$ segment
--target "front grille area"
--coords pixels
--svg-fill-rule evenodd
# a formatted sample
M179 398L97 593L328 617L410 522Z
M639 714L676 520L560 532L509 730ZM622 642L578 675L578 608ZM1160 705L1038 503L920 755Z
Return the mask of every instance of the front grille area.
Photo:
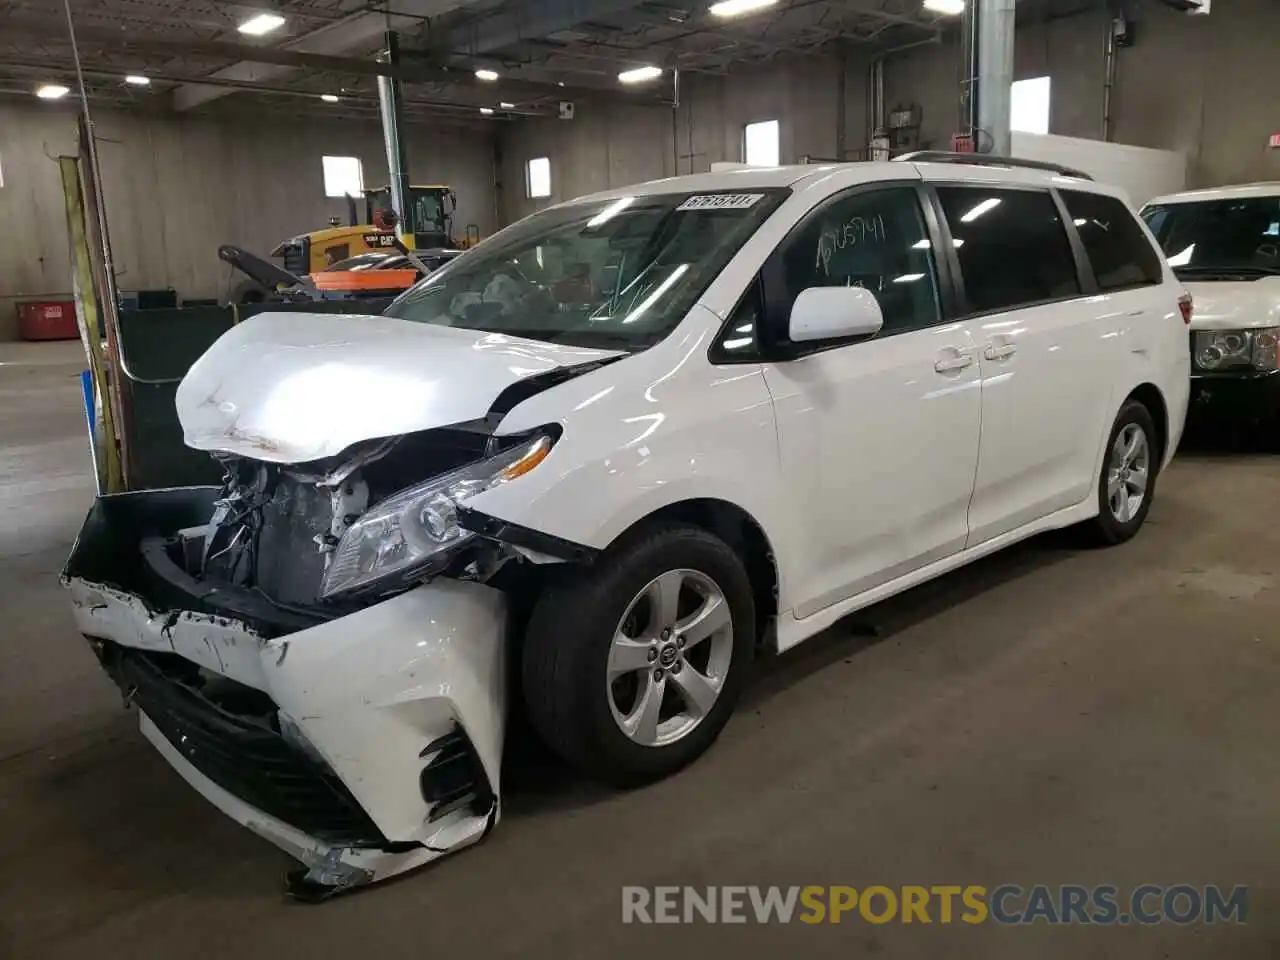
M221 677L212 678L178 656L139 651L107 642L96 645L105 669L125 694L143 710L168 741L202 774L246 803L322 841L335 846L388 847L388 842L333 771L284 738L279 729L276 705L265 694Z
M321 552L320 542L331 535L332 509L329 496L314 485L297 481L285 474L280 474L262 510L262 524L257 548L256 586L270 598L285 604L309 605L318 602L324 571L324 556Z

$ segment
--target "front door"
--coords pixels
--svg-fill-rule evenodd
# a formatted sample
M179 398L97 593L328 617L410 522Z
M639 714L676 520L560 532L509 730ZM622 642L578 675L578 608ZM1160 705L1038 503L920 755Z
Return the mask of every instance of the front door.
M944 322L932 246L937 237L927 229L919 192L915 186L859 188L830 199L810 214L782 245L764 272L768 322L775 332L783 326L798 292L813 286L860 285L875 293L885 319L882 331L870 340L807 345L807 355L765 365L766 382L774 399L783 460L803 544L794 583L794 612L799 619L961 550L967 537L966 513L973 487L979 436L981 400L977 347L965 323Z

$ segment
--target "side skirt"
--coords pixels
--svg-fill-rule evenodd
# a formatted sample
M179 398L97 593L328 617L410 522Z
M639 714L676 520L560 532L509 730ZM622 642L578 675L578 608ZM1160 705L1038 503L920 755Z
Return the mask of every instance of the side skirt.
M824 630L845 616L919 585L1037 534L1066 527L1087 520L1096 515L1096 497L1092 493L1080 504L1058 511L1011 531L918 569L889 582L825 608L803 619L796 619L790 610L778 618L776 652L783 652Z

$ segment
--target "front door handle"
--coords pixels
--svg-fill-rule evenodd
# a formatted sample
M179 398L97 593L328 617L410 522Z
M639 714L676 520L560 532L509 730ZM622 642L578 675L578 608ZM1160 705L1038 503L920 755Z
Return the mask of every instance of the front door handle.
M1000 345L991 344L987 345L984 351L984 358L991 361L1006 359L1012 356L1016 353L1017 349L1016 345L1012 343L998 344Z
M935 370L939 373L946 373L955 372L964 369L973 364L974 360L972 354L959 352L954 355L940 359L935 362Z

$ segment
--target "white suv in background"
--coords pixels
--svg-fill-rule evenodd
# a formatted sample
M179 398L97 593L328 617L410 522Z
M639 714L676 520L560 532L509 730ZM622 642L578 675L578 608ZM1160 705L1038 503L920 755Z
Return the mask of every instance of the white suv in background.
M1276 353L1280 339L1280 183L1259 183L1187 192L1154 199L1143 208L1142 215L1160 243L1172 268L1194 297L1195 310L1192 322L1192 397L1194 408L1210 415L1220 411L1227 426L1274 425L1280 410L1280 359Z
M222 460L225 486L105 495L94 506L65 572L79 627L142 714L143 730L173 766L219 808L304 861L299 891L323 893L391 875L479 840L496 821L509 683L547 743L588 775L627 785L671 774L709 748L730 716L757 652L788 649L858 609L1041 531L1084 522L1109 544L1132 537L1148 515L1158 476L1180 440L1189 388L1184 292L1120 193L1075 174L969 157L966 162L898 162L744 170L663 180L583 198L542 211L503 231L410 289L381 317L264 313L230 330L191 368L176 397L187 444Z

